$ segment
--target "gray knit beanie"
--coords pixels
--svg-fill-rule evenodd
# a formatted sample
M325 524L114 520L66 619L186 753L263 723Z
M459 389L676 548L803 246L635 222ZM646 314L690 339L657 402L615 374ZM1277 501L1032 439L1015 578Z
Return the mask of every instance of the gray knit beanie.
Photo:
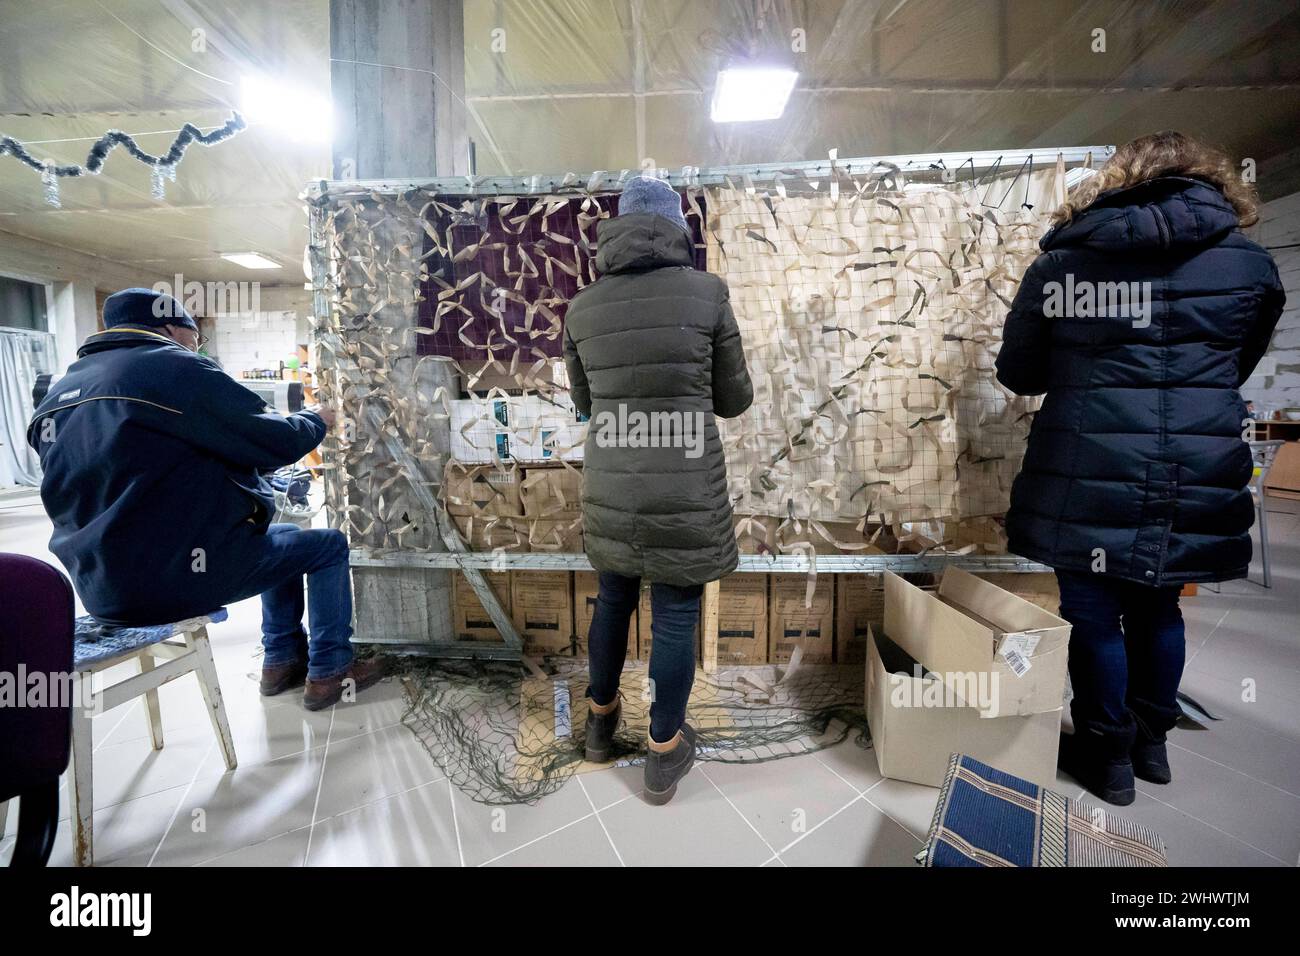
M669 219L685 231L690 232L683 214L680 195L665 181L645 176L637 176L626 183L619 198L618 211L619 216L635 213L652 213Z

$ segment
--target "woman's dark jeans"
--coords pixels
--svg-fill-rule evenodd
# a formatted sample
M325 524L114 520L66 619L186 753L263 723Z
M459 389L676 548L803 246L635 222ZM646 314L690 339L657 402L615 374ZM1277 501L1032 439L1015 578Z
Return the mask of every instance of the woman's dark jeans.
M1058 570L1061 616L1072 624L1069 646L1069 670L1074 697L1070 706L1076 730L1087 726L1106 734L1132 726L1134 716L1148 735L1160 741L1177 720L1179 710L1176 697L1185 660L1185 629L1179 606L1180 587L1152 587L1095 573Z
M651 587L653 643L649 669L651 700L650 735L654 741L669 742L683 725L695 671L695 634L703 586L680 587L652 582ZM629 623L639 601L640 579L601 571L599 575L599 591L589 633L590 684L588 694L597 705L606 706L615 699L625 660Z

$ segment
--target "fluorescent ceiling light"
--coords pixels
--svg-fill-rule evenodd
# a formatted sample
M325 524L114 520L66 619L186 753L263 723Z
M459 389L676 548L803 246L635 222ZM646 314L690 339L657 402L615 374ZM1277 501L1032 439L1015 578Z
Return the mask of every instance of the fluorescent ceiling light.
M711 117L714 122L758 121L776 119L781 116L799 75L796 71L780 68L741 67L719 71L712 101Z
M250 123L265 126L294 140L313 142L330 142L333 129L333 110L331 98L305 88L259 74L244 75L241 84L241 111Z
M237 253L221 254L221 258L235 263L245 268L259 270L280 269L282 265L269 258L253 251L246 253Z

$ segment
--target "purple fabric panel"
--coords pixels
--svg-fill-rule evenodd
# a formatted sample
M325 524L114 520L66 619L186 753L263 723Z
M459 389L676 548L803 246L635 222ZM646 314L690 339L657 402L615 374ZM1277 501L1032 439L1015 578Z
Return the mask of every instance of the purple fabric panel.
M546 256L575 266L585 285L595 279L595 223L588 226L585 238L579 234L578 221L582 198L571 199L543 219L540 212L528 216L521 226L510 221L526 214L539 200L522 196L511 207L509 198L442 197L443 204L459 206L455 214L431 206L427 215L430 226L445 238L450 227L453 255L479 242L482 246L476 254L454 262L436 252L425 259L430 274L453 286L480 271L486 279L454 294L469 312L447 312L433 334L417 336L418 354L448 356L459 361L480 361L492 356L508 365L514 352L522 352L521 362L562 355L560 328L542 311L534 311L530 324L528 307L522 302L493 298L496 286L516 291L529 302L551 312L562 322L569 301L580 289L579 278L557 268L546 269ZM441 285L432 278L422 283L419 325L433 330ZM701 219L688 215L696 243L696 268L707 268ZM599 207L612 215L617 211L617 193L594 197ZM434 240L425 234L424 254L434 248ZM504 320L492 311L494 302L500 304ZM689 213L685 196L682 207ZM554 237L571 239L569 244Z

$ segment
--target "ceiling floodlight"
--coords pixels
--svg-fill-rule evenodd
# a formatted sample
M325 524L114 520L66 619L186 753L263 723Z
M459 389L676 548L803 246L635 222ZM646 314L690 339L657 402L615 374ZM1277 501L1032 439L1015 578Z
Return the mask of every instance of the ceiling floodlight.
M741 122L777 119L781 116L799 75L797 71L780 68L739 67L719 71L712 101L711 117L714 122Z
M331 98L306 88L258 74L244 75L241 84L241 111L250 123L275 129L294 140L312 142L329 142L333 131L333 110Z

